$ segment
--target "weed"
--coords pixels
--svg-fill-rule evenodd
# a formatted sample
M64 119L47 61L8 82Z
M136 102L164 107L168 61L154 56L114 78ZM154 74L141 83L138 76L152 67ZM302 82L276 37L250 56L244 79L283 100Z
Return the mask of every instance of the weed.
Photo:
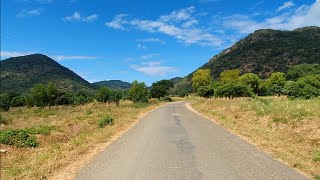
M88 115L92 114L93 113L92 110L88 109L85 114Z
M316 180L320 180L320 175L318 174L316 175L314 175L314 179Z
M276 116L274 117L273 118L273 122L280 123L287 123L288 121L286 117Z
M3 144L5 144L17 147L36 147L38 144L34 135L29 135L27 131L28 130L8 130L0 133L0 142Z
M62 130L60 129L59 128L55 126L41 125L42 126L38 126L26 129L29 134L33 134L33 135L37 134L48 135L50 134L51 130L55 130L60 131Z
M13 122L11 120L4 118L0 113L0 124L8 125L9 124Z
M314 156L314 161L319 162L320 162L320 150L317 150Z
M108 115L106 116L99 121L98 126L99 128L103 128L108 125L112 126L114 123L114 121L112 117Z

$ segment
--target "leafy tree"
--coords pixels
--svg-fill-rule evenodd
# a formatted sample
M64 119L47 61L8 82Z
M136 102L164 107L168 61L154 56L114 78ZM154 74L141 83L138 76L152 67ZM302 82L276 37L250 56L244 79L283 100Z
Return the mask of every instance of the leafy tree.
M163 80L156 82L152 84L152 87L150 91L152 97L157 98L159 98L164 97L169 95L169 93L170 89L174 87L174 83L172 81L168 80Z
M204 86L199 88L197 93L198 93L199 96L207 98L215 96L214 95L214 87L211 85L207 85L209 86Z
M132 84L132 85L128 92L128 99L134 102L134 103L143 102L148 102L149 96L149 92L147 88L147 87L144 82L133 81Z
M74 95L72 93L68 92L60 92L59 95L56 100L56 105L67 105L74 104Z
M241 97L252 97L253 95L253 93L250 87L246 85L242 84L228 83L218 87L215 91L215 96L218 97L226 97L230 98Z
M298 65L292 66L288 69L287 74L287 78L291 80L296 80L301 77L308 76L306 75L320 74L320 64L302 64Z
M256 74L252 73L248 73L246 74L245 74L239 77L239 81L243 84L248 86L251 87L252 91L256 94L260 93L259 92L259 87L262 81Z
M211 73L209 69L199 69L193 74L192 81L192 86L194 90L195 91L197 92L200 87L206 86L210 85L210 84L212 81Z
M4 111L9 111L10 107L10 95L9 97L8 93L6 93L0 96L0 108Z
M110 97L109 101L112 102L116 103L116 105L119 105L119 103L123 96L123 94L121 90L111 90L110 93Z
M285 73L281 72L274 72L274 74L273 72L267 80L267 83L273 85L277 85L281 87L283 87L285 83L286 79L286 77Z
M236 69L231 69L233 70L226 70L220 73L220 81L222 84L233 83L237 83L240 75L240 70Z
M42 84L38 84L34 86L31 90L31 92L33 99L34 102L37 107L43 107L48 104L48 99L46 87Z
M316 88L320 89L320 74L315 74L311 75L307 75L298 79L298 81L302 81L310 85L315 87Z
M47 86L47 92L48 104L49 106L56 105L56 101L59 95L59 91L56 85L52 83L49 83Z
M18 97L14 97L11 101L11 106L13 107L17 107L24 106L26 103L26 98L23 96L16 96Z
M320 96L320 90L317 88L311 85L306 83L306 82L302 80L299 80L295 82L290 82L286 84L285 88L285 92L288 96L290 98L298 98L309 99L315 97Z
M110 91L107 87L103 86L100 86L98 90L97 89L96 97L97 101L105 103L109 101L110 99Z

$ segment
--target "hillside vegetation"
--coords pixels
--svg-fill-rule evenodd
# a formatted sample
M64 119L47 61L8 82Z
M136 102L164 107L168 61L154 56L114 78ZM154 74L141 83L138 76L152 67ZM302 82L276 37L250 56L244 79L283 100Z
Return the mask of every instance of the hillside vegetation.
M1 74L0 78L1 82L1 93L5 92L10 91L17 93L22 93L27 92L34 86L39 83L46 84L50 82L56 84L60 88L69 91L77 92L81 89L92 90L94 86L67 68L61 65L47 56L40 54L33 54L25 56L15 57L0 61Z
M124 89L122 90L128 89L130 88L132 84L130 83L119 80L110 80L106 81L103 81L92 83L93 85L98 86L105 86L111 89Z
M240 70L241 74L248 73L256 73L260 78L264 79L271 75L272 72L286 72L290 66L301 64L320 64L320 27L305 27L290 31L273 30L271 29L258 30L239 41L232 46L213 57L205 64L198 69L209 69L211 72L211 76L215 79L219 78L219 74L225 70L236 69ZM192 92L191 83L191 79L194 72L193 72L178 82L175 86L176 91L185 92L185 93Z

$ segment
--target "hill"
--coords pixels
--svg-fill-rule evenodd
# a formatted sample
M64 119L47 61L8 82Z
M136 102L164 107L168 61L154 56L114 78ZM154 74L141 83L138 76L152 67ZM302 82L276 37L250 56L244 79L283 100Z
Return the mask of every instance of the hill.
M239 41L229 48L228 48L212 58L205 64L198 69L210 69L213 78L217 79L222 71L230 69L238 69L243 73L248 73L250 72L258 74L262 78L266 78L273 72L286 72L290 66L305 63L307 64L320 63L320 27L305 27L290 31L286 31L267 29L258 30ZM191 90L191 83L192 73L177 82L176 88L182 89L180 88Z
M0 61L1 74L0 78L1 82L1 92L11 91L19 93L23 93L28 91L35 85L39 83L47 84L47 83L51 82L55 84L62 89L73 91L77 91L81 89L92 89L95 87L72 71L65 67L61 65L52 59L44 55L40 54L33 54L29 55L9 58L5 60Z
M105 86L111 89L129 89L131 87L131 83L126 82L119 80L110 80L106 81L102 81L93 83L93 85L98 86Z

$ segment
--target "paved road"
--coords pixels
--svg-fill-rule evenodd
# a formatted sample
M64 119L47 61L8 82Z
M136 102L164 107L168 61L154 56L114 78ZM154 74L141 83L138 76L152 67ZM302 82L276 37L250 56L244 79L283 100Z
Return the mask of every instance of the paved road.
M283 164L274 160L269 156L255 149L254 147L210 121L188 110L183 102L179 102L160 107L145 117L135 126L100 154L86 167L77 174L77 179L85 179L89 180L100 179L126 179L130 180L183 179L242 179L246 180L253 179L259 179L263 180L272 179L286 179L290 180L307 178Z

